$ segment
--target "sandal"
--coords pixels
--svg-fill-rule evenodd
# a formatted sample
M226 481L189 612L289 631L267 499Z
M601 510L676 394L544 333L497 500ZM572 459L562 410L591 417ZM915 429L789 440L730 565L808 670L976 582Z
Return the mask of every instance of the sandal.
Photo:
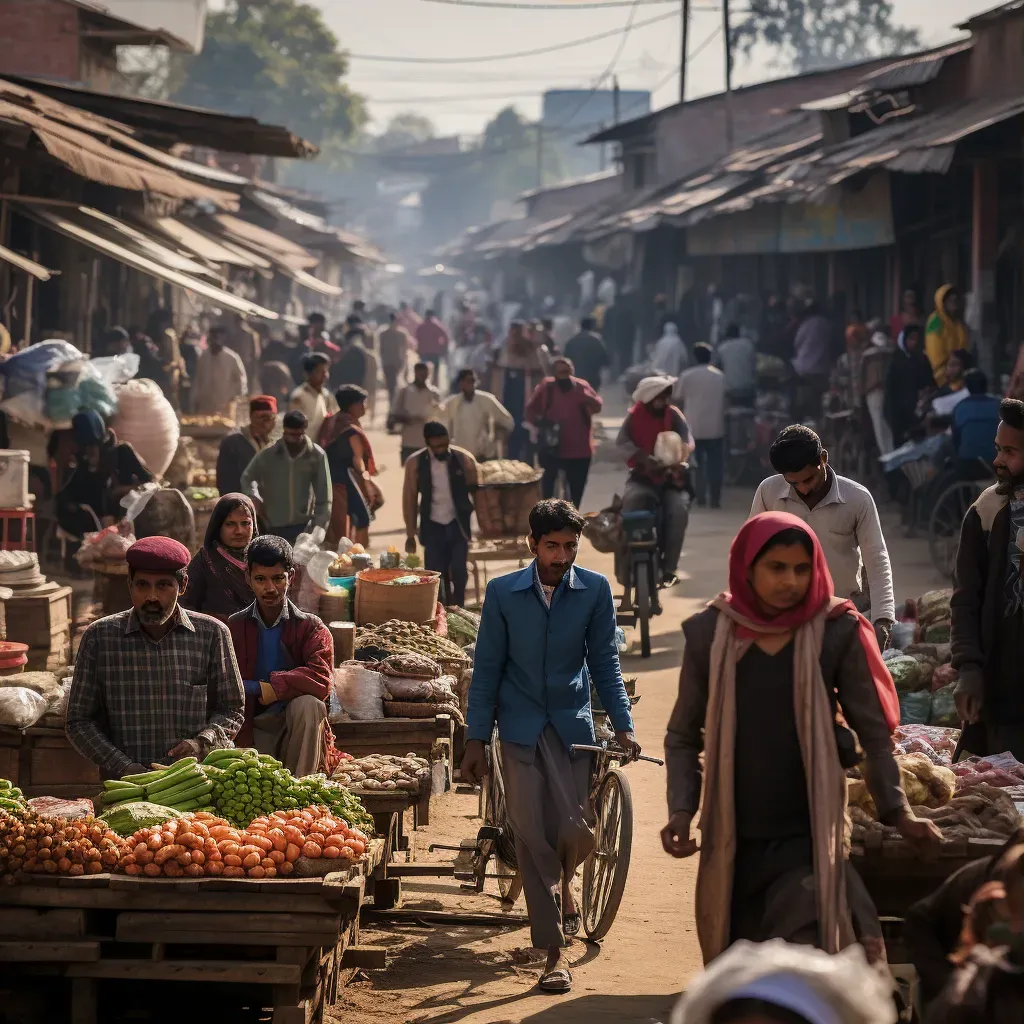
M547 993L556 994L562 994L567 993L571 990L572 980L571 972L566 968L557 968L541 976L539 983L540 990Z
M563 932L566 937L573 937L579 934L582 923L581 915L578 911L571 914L567 914L563 916Z

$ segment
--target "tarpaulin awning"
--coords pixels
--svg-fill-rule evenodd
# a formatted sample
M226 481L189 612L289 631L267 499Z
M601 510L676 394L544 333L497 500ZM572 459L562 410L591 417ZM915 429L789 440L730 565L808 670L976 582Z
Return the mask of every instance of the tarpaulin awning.
M320 262L318 258L300 245L283 236L238 217L225 214L218 214L205 221L215 233L241 245L247 249L253 249L270 257L274 262L285 264L295 269L309 269L314 267Z
M0 260L10 264L42 281L48 281L55 272L50 270L34 261L13 251L4 246L0 245Z
M202 296L245 315L251 315L270 320L279 319L276 313L203 280L175 270L88 229L56 209L22 201L12 205L14 209L71 238L130 267Z
M288 277L300 285L325 296L338 297L344 294L344 289L320 280L311 274L303 270L290 267L285 264L279 264L280 270Z

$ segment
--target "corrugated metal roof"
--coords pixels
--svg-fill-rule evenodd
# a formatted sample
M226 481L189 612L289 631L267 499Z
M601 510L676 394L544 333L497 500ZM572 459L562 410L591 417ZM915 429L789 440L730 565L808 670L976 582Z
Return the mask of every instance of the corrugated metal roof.
M1008 15L1024 10L1024 0L1012 0L1010 2L984 12L977 14L957 27L961 29L971 30L979 25L998 20Z
M939 75L946 60L950 57L972 48L973 41L968 39L958 41L939 51L897 62L865 76L861 81L866 88L887 91L895 91L920 86L931 82Z

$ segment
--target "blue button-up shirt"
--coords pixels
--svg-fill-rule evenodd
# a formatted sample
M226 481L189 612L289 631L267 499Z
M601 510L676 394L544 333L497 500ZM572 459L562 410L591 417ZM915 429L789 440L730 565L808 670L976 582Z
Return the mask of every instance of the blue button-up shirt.
M468 699L467 739L489 742L496 721L501 739L532 747L548 722L554 726L565 746L594 743L590 693L591 679L616 731L632 729L629 699L622 680L615 637L616 619L611 587L603 574L573 566L553 592L550 608L546 605L534 563L522 570L494 579L488 584L475 651L474 671Z

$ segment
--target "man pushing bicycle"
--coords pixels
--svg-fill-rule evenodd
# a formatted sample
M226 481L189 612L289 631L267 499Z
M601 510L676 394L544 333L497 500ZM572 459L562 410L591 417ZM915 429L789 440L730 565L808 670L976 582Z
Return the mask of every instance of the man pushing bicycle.
M497 722L507 809L530 919L533 947L547 951L547 962L539 983L543 992L569 992L573 980L563 953L567 937L577 934L582 923L571 888L572 876L593 849L593 812L589 798L592 753L570 753L570 747L595 743L590 700L591 679L615 730L617 742L630 761L639 754L615 641L616 615L609 581L601 574L574 566L584 520L569 502L548 499L537 504L530 513L530 547L536 559L525 569L494 579L488 584L476 647L473 677L468 697L467 744L461 768L463 780L475 785L488 771L485 747Z

